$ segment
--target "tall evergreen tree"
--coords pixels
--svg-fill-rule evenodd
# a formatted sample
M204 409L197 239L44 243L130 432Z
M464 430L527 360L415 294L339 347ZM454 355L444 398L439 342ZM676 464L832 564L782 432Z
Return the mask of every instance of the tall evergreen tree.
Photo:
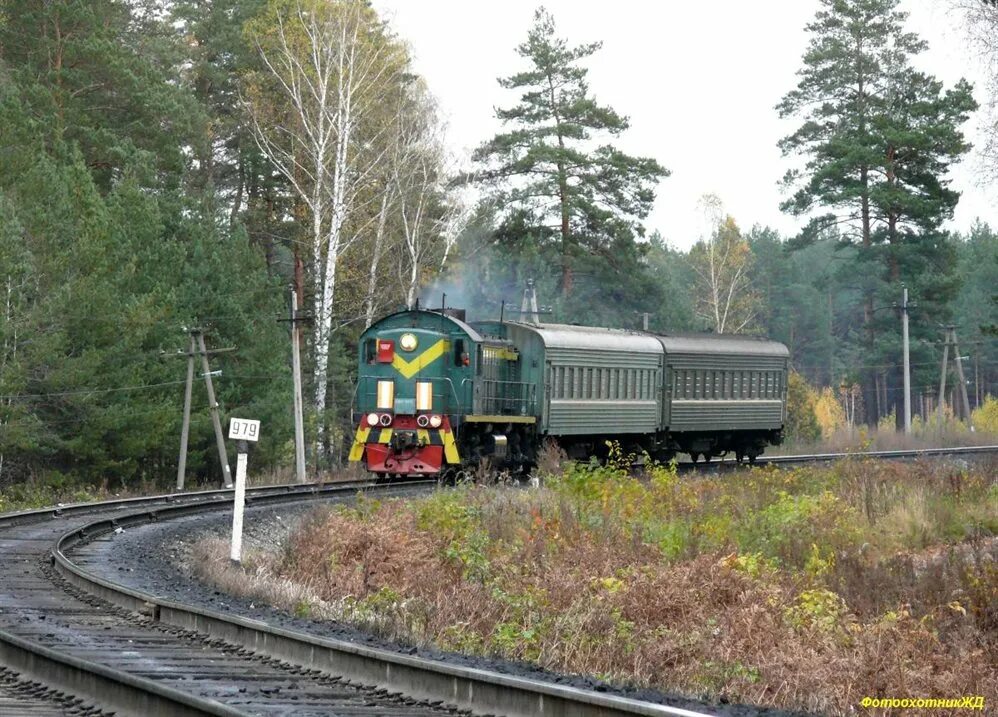
M582 62L599 50L601 42L572 47L556 36L554 18L543 8L539 8L526 42L517 47L517 53L531 64L528 69L498 81L504 89L523 91L518 105L497 111L497 117L513 129L496 136L476 150L473 158L484 166L479 178L494 188L494 201L509 212L529 211L538 225L556 225L560 245L561 295L566 298L572 291L574 269L582 254L611 256L611 250L643 233L638 221L646 216L653 205L655 184L669 173L653 159L628 156L609 144L592 147L599 135L617 136L629 127L628 120L609 107L598 104L590 92Z
M866 358L893 361L893 340L878 344L878 327L884 320L874 316L875 306L891 300L903 281L927 280L922 270L927 263L936 268L932 282L923 281L922 314L927 323L944 318L946 301L953 295L953 255L939 226L951 216L959 197L944 178L948 167L969 149L959 128L976 107L969 84L962 80L945 93L940 82L913 67L910 59L925 49L925 42L903 29L907 14L898 9L898 0L822 0L822 8L807 27L813 38L804 56L798 86L786 95L777 108L782 117L798 117L804 121L798 129L779 143L784 153L806 157L804 168L787 173L786 184L795 191L781 207L792 214L813 217L800 239L811 241L824 229L835 228L845 243L858 245L856 276L860 284ZM867 406L886 411L890 400L883 375L869 369L864 380Z
M193 137L192 130L200 115L197 106L175 80L176 43L155 12L139 12L124 0L3 0L0 4L0 57L19 87L26 110L39 120L38 129L46 139L50 150L76 145L102 192L107 192L129 164L133 171L143 169L141 180L147 185L175 187L186 165L184 149Z

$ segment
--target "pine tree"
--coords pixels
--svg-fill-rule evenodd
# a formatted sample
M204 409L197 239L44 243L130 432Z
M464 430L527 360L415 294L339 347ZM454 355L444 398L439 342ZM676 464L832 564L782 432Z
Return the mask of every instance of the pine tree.
M952 295L953 256L940 224L951 216L959 197L944 178L949 166L969 149L959 128L976 107L969 84L962 80L945 93L940 82L913 67L910 59L925 49L925 42L903 29L906 14L898 9L898 0L822 0L822 8L807 27L813 38L803 58L799 84L777 106L781 117L799 117L804 123L779 144L784 153L801 155L808 160L803 170L789 172L785 183L795 191L781 208L795 215L813 217L800 238L806 243L828 229L838 232L842 242L859 246L854 274L862 294L862 322L867 363L893 361L893 338L881 343L878 328L887 318L874 317L875 306L890 301L903 282L925 281L921 316L935 320L944 319L945 303ZM865 405L888 411L881 397L887 393L884 376L868 371L864 381ZM928 263L936 268L931 283L922 271Z
M108 192L129 164L133 170L143 169L142 180L146 186L176 187L185 166L184 146L192 140L192 127L199 122L198 107L174 79L172 66L177 60L175 43L155 12L141 12L122 0L6 0L0 4L0 58L20 88L24 107L40 120L38 127L48 141L49 150L78 146L101 191Z
M654 186L669 173L653 159L628 156L609 144L591 148L598 135L618 136L629 127L628 119L593 99L586 80L587 71L581 63L600 49L600 42L571 47L555 34L554 18L541 7L526 41L517 48L518 55L530 62L530 68L498 81L504 89L523 91L518 105L497 111L497 117L513 129L498 135L477 149L473 158L484 166L478 178L494 187L493 201L512 212L527 210L538 225L557 224L561 271L560 289L564 298L572 292L574 266L583 254L611 256L613 250L643 233L638 221L648 215L654 200Z

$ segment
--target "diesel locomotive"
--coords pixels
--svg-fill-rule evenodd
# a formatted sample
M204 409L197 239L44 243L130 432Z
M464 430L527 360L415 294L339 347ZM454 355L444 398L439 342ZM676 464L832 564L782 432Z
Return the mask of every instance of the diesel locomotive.
M640 331L516 321L466 322L462 311L413 309L391 314L372 324L361 336L353 415L357 429L348 459L363 462L369 471L386 477L453 474L487 461L492 467L526 468L532 465L543 442L553 438L573 459L601 454L609 441L617 441L627 451L644 451L657 460L669 460L678 452L690 454L693 460L732 453L740 460L754 460L767 446L781 443L786 415L788 349L778 342L740 335L661 335Z

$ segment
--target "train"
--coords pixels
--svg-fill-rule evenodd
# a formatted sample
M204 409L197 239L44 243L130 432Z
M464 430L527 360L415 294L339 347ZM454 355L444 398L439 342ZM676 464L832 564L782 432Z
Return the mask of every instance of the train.
M781 444L787 413L788 347L778 342L752 336L713 334L669 334L565 324L499 320L466 322L463 310L421 308L393 312L373 323L361 334L352 415L356 428L348 458L381 477L453 476L486 464L495 469L529 472L545 442L554 441L573 459L604 456L613 441L625 451L665 462L684 452L694 461L732 454L739 461L754 461L768 446Z

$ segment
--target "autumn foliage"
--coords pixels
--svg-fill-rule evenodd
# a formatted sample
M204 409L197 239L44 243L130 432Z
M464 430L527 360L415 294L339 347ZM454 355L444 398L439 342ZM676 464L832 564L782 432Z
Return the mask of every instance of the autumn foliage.
M322 509L305 521L280 553L254 558L278 579L309 588L311 597L292 607L298 612L348 620L403 641L476 654L531 661L545 668L706 697L849 715L863 696L900 694L931 697L982 693L992 705L998 698L998 515L994 465L964 469L944 464L872 464L848 460L831 467L783 471L760 469L689 480L662 466L637 479L614 467L572 466L539 489L464 487L413 500L359 501L355 507Z

